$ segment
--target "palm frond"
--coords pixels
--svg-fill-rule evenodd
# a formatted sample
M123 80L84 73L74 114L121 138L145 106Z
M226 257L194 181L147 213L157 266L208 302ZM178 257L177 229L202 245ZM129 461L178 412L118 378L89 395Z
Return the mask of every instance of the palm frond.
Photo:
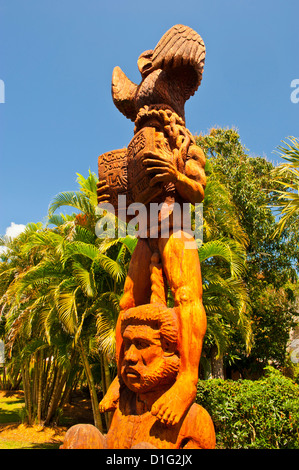
M96 236L94 232L87 228L80 225L76 225L75 230L73 237L73 241L86 243L89 244L94 244L96 239Z
M68 292L63 292L59 293L57 301L57 308L60 320L66 329L70 334L75 334L78 324L78 320L76 302L76 290Z
M82 193L73 191L70 191L61 193L55 196L52 202L49 207L48 212L50 218L57 209L63 206L67 206L77 210L85 214L89 214L93 215L95 210L94 206L86 195Z
M84 293L89 297L93 297L96 293L96 287L93 273L92 269L89 271L82 266L78 261L73 261L72 265L73 269L72 269L74 277L78 280L80 286Z
M204 231L207 241L213 239L225 236L229 236L245 247L248 243L248 237L239 220L237 210L232 199L230 191L219 180L217 174L213 174L209 177L205 191L205 197L203 206L204 224Z
M227 262L230 270L231 276L234 277L243 276L245 269L245 265L246 253L243 247L239 244L233 240L225 239L220 240L213 240L203 244L199 249L198 252L201 263L211 258L219 258Z
M122 265L122 264L117 261L112 259L105 255L100 253L96 259L94 261L94 265L96 265L100 267L116 282L120 282L125 279L126 272L125 268Z
M49 218L48 216L47 225L54 225L59 227L60 226L65 224L65 223L74 221L76 214L69 214L71 215L60 213L62 214L52 214Z
M218 351L218 355L222 354L228 349L229 341L229 330L227 326L222 320L221 315L215 314L209 317L207 326L206 337L212 339L216 346Z
M292 168L295 167L299 167L299 138L297 138L293 136L289 136L288 138L289 142L287 141L282 141L283 145L277 147L277 151L275 152L279 153L280 157L289 162Z
M63 275L60 264L47 260L41 262L36 266L34 266L23 273L19 274L15 281L11 283L7 290L7 295L9 299L15 298L17 302L20 300L22 295L23 295L29 290L34 289L36 285L43 285L48 286L50 280L61 280Z
M80 255L84 257L86 257L92 260L93 262L99 256L99 252L97 247L94 245L89 243L85 243L80 241L74 241L70 243L65 243L63 247L63 254L64 262L65 262L70 258L71 258L75 255Z
M131 254L133 253L136 247L138 240L136 237L133 237L129 235L128 235L125 237L120 239L121 243L124 244Z
M107 238L109 237L102 239L97 239L96 244L97 248L98 246L99 253L106 253L110 248L119 244L120 240L121 239L115 238Z
M91 203L95 206L97 205L97 183L98 179L96 175L89 170L89 176L85 179L81 174L77 173L77 181L79 184L81 191L87 196Z
M294 215L299 214L299 173L298 169L299 165L299 139L294 137L289 137L289 142L283 141L284 146L279 146L278 151L280 157L289 163L283 163L274 169L273 176L276 182L285 188L285 190L277 190L273 191L278 195L278 200L274 207L280 212L281 217L274 232L273 237L280 236L282 233L286 225Z
M117 293L113 292L106 292L99 297L96 310L97 314L96 324L97 330L97 336L100 348L103 353L113 357L115 354L115 331L117 320L119 313L119 305L120 297Z

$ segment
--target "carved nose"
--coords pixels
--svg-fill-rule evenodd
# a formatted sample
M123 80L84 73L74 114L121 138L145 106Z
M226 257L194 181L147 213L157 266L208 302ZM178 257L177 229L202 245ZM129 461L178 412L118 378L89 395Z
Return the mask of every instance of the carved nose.
M138 351L134 344L132 344L127 350L125 353L125 360L128 362L133 363L137 363L138 361Z

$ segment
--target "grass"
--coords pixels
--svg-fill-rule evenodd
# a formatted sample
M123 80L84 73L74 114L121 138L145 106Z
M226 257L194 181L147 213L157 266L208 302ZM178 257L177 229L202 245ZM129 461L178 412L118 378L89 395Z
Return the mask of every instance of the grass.
M57 449L61 443L55 439L59 439L58 435L54 437L55 431L54 434L50 428L39 428L35 426L28 426L21 424L21 418L24 414L24 401L22 393L18 392L15 393L0 391L0 449Z
M25 445L25 444L29 445L28 444L21 441L16 441L8 439L0 439L0 449L11 449L26 448Z
M21 398L17 398L14 396L11 397L7 396L9 397L0 398L0 424L4 424L14 422L19 422L21 421L20 414L21 413L24 406L24 400Z
M58 449L60 445L60 443L29 443L26 441L19 441L8 439L1 439L0 437L0 449Z

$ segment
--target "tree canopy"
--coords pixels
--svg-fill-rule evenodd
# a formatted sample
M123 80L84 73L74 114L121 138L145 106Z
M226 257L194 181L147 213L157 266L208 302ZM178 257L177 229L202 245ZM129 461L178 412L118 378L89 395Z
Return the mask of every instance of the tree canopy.
M201 135L197 137L197 144L203 148L208 158L209 163L223 185L228 189L237 212L239 222L246 235L248 242L246 249L246 260L247 268L244 278L250 299L252 328L255 340L251 352L251 356L246 358L246 364L250 361L259 361L264 365L269 359L283 365L286 360L286 349L289 332L294 323L294 318L296 313L294 300L295 296L298 266L299 246L298 216L288 227L284 227L279 237L275 235L277 231L277 218L272 208L278 204L279 192L280 188L278 180L272 176L276 166L264 157L253 157L249 155L241 142L238 132L233 129L217 129L213 128L208 135ZM234 353L237 357L241 347L237 346ZM274 298L281 300L276 304Z

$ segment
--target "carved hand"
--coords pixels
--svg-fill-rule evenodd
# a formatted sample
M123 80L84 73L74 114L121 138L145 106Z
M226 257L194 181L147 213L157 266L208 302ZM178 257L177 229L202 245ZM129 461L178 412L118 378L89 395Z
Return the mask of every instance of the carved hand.
M145 160L144 158L143 164L147 167L145 171L149 174L153 173L154 175L151 180L150 185L153 186L158 183L166 183L170 182L174 183L178 180L179 172L173 162L159 154L151 152L147 152Z
M98 204L102 203L109 202L110 197L109 192L109 186L106 182L106 180L102 180L97 183L97 200Z

